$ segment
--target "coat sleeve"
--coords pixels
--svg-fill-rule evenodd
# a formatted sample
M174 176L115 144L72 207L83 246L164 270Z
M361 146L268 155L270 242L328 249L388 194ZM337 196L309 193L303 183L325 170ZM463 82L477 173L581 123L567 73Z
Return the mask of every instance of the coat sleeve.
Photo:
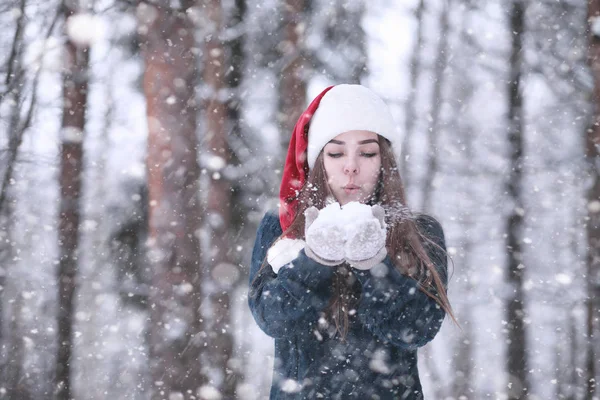
M387 267L387 273L383 276L371 274L371 271L360 271L356 275L362 286L362 295L357 312L358 316L367 329L382 340L392 343L401 348L413 350L424 345L433 339L441 327L446 312L430 297L420 290L417 281L400 273L387 255L384 262ZM447 286L447 261L444 235L440 224L433 217L423 216L418 220L422 232L442 249L428 243L424 244L429 256L436 267L445 287Z
M251 260L250 281L250 286L248 298L249 306L255 320L261 329L268 335L275 338L281 338L295 335L302 331L309 332L311 327L319 320L319 311L323 310L329 302L333 271L331 267L324 266L307 257L302 249L297 258L279 270L279 274L275 274L269 264L262 267L267 252L269 248L281 232L277 215L269 213L263 219L258 230Z

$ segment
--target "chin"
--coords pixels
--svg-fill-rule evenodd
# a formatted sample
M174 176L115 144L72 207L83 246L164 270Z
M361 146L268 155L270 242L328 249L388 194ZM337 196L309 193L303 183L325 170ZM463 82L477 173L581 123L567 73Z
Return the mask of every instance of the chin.
M366 201L366 199L362 196L356 196L354 197L346 197L340 200L339 202L342 206L350 202L359 202L364 204Z

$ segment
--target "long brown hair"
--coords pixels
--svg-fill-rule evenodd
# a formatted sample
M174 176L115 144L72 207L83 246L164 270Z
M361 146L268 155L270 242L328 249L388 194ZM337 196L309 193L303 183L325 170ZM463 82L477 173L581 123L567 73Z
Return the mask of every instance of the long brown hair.
M378 134L381 158L381 167L379 179L373 197L366 202L371 205L379 204L385 209L388 228L386 248L391 259L399 272L416 280L419 284L419 289L433 299L455 320L442 279L424 247L424 242L445 252L431 239L422 234L416 224L416 218L407 214L405 190L396 163L390 142ZM286 237L304 238L305 220L304 211L313 205L320 210L335 199L330 189L323 161L323 152L322 150L298 195L298 207L295 211L295 218L287 230L283 232L279 239ZM356 280L347 264L335 269L332 290L332 298L325 312L327 320L333 320L337 331L344 339L348 329L350 312L357 301L352 286Z

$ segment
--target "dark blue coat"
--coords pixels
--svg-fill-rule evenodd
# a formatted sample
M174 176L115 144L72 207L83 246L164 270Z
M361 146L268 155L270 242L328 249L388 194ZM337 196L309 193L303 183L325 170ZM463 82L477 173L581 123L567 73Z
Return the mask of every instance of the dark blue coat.
M250 275L249 306L258 325L267 334L275 339L275 364L270 399L419 399L423 398L417 367L417 348L432 340L441 326L445 313L432 299L418 289L416 281L398 272L387 255L384 262L388 268L387 275L377 277L366 271L353 270L357 279L358 305L350 320L346 340L319 332L318 321L322 312L329 303L334 267L324 266L307 257L303 249L295 260L282 267L276 275L269 265L261 270L268 249L282 233L277 212L268 212L259 226L253 251ZM417 221L420 230L445 250L444 234L439 223L431 217L421 215ZM447 267L446 253L428 244L426 248L446 285Z

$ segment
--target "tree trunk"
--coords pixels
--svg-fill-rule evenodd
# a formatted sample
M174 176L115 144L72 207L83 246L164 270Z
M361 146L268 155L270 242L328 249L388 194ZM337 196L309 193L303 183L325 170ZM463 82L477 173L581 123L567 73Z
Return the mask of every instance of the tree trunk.
M223 24L221 0L204 0L205 11L214 29L208 32L204 42L204 56L203 82L208 88L208 95L203 105L205 114L204 121L205 128L204 139L205 152L208 156L210 177L206 213L210 235L208 248L210 253L208 259L210 275L208 278L210 315L209 342L210 346L207 352L207 366L212 370L211 377L216 377L211 381L224 398L234 398L236 382L235 375L228 364L233 352L233 337L229 293L236 283L239 277L238 269L230 260L233 244L231 240L231 184L223 174L225 168L231 161L231 152L228 144L226 128L228 110L220 94L225 87L225 48L220 38Z
M365 34L361 23L365 13L365 0L336 0L314 1L308 2L306 8L310 8L310 16L305 17L312 23L325 28L319 34L323 35L321 44L316 51L310 51L307 55L311 62L313 68L334 82L353 84L359 84L366 73L368 57L367 56Z
M19 128L20 122L20 114L23 85L22 55L23 43L23 35L25 20L25 0L20 0L20 14L16 21L15 30L11 52L7 64L7 72L5 80L6 92L0 95L0 104L5 95L12 97L8 129L8 148L5 156L1 159L6 161L3 166L0 194L0 239L0 286L1 290L0 295L0 348L4 347L6 352L6 359L0 355L0 378L4 379L10 389L11 383L6 374L16 367L13 362L7 363L5 359L22 361L20 357L13 353L16 349L5 339L5 322L4 318L5 302L9 300L6 295L6 286L7 270L10 266L14 254L11 237L14 216L13 207L10 203L9 184L12 178L19 148L22 141L22 132Z
M440 123L442 106L444 102L443 95L443 90L445 82L445 73L448 63L448 54L449 52L448 39L450 28L449 16L451 8L450 0L444 1L444 7L441 12L440 31L440 37L438 45L437 58L435 65L435 80L432 98L432 119L431 124L428 130L428 141L427 170L424 182L422 205L422 209L425 213L431 211L433 193L435 188L437 175L439 167L438 153L437 149L440 135Z
M421 69L421 49L423 45L424 28L423 25L423 18L425 7L425 0L420 0L415 15L417 25L417 29L415 43L413 50L410 68L410 89L406 105L405 132L402 143L401 158L400 162L401 174L405 188L408 188L410 184L410 171L409 169L411 152L410 148L411 144L411 140L417 116L417 98L418 80Z
M460 287L454 289L459 295L459 305L456 309L461 328L454 346L453 363L455 374L452 380L452 397L456 399L479 398L476 388L474 376L475 338L473 318L474 312L473 302L475 288L472 282L472 275L476 265L475 258L477 242L473 237L478 228L476 218L472 217L481 215L481 200L478 196L476 185L471 179L478 173L478 167L473 161L476 154L476 135L472 120L464 117L465 112L472 106L475 84L468 74L471 68L471 58L473 50L464 40L459 39L457 44L458 48L457 54L461 54L451 64L454 68L453 74L456 78L453 82L451 106L452 115L449 122L449 129L455 132L455 142L464 146L464 154L459 158L465 175L460 177L460 192L455 194L459 197L464 197L467 201L461 201L463 208L463 216L459 218L462 235L458 248L462 249L459 263L462 265L463 274L466 278L455 283ZM454 23L460 30L460 39L471 26L471 17L474 10L473 4L466 2L459 19Z
M227 64L231 71L227 76L227 84L231 95L226 105L227 109L227 120L229 124L228 136L238 141L241 145L244 141L244 129L241 121L242 117L241 108L243 103L241 89L247 62L244 50L246 37L246 23L247 7L246 0L235 0L234 8L229 21L229 26L240 31L239 35L229 42L229 60ZM248 194L245 185L246 181L243 177L232 182L230 205L235 204L235 207L230 207L231 216L230 221L230 238L229 249L233 249L235 241L234 234L238 237L243 234L248 213L251 209L245 205ZM249 363L246 349L241 343L234 343L234 347L238 356L233 362L229 362L229 370L228 387L234 389L244 380L245 366ZM240 169L245 157L242 148L238 147L239 157L231 148L231 141L228 142L231 156L230 164ZM228 254L229 260L233 265L238 265L243 262L242 256L244 252L238 252ZM240 278L236 286L246 289L247 271L239 271ZM231 308L229 316L231 329L240 322L235 321ZM229 302L232 309L236 306L233 295ZM233 287L231 293L237 291Z
M590 400L594 398L597 388L597 345L599 333L598 321L600 317L600 171L600 33L598 26L600 19L600 0L588 0L588 19L590 26L589 49L589 61L594 80L594 89L593 93L594 111L592 126L587 130L586 141L586 157L588 168L587 174L591 183L587 193L587 222L586 226L588 247L588 252L586 261L587 267L587 322L586 326L587 336L586 385L586 400Z
M520 0L513 0L512 7L510 11L510 31L512 35L512 47L510 61L508 116L510 171L506 189L513 207L507 218L507 283L512 291L506 301L507 339L507 364L509 399L514 400L526 398L530 388L528 378L527 338L525 321L526 317L526 306L523 286L524 278L524 269L521 245L523 237L524 223L523 219L524 207L522 188L523 164L523 99L521 91L521 79L523 67L522 52L522 44L524 28L524 3Z
M193 51L195 47L194 28L183 10L173 10L168 0L153 3L140 3L137 10L142 38L142 49L145 62L143 84L147 108L148 132L147 167L149 195L149 256L152 272L151 287L149 293L150 321L149 337L150 369L153 399L173 398L184 399L197 398L199 388L206 380L201 376L200 357L206 342L200 315L201 289L200 243L199 169L197 155L195 86L197 75L197 63Z
M453 362L455 376L452 382L452 396L457 399L466 398L478 398L474 383L473 370L475 351L474 347L475 337L472 320L474 311L471 303L475 289L471 281L471 276L475 267L473 259L476 251L472 233L477 230L477 223L472 215L480 215L478 206L480 201L470 179L477 174L477 166L472 163L475 155L473 139L475 134L468 122L458 118L457 123L458 128L456 134L459 135L460 143L464 144L465 150L463 159L466 161L465 176L461 177L462 181L467 181L462 194L468 201L465 212L461 220L461 230L464 234L458 248L462 250L461 263L465 280L457 282L460 286L457 290L460 294L460 307L455 308L461 324L461 328L456 341ZM458 96L462 104L466 104L472 100L473 86L466 81L460 90Z
M228 22L228 29L240 31L228 44L229 50L229 60L226 62L229 67L229 71L226 75L226 82L230 95L226 104L229 136L237 140L238 144L236 150L242 152L241 146L244 142L242 125L241 121L242 117L241 108L243 104L242 95L240 91L241 85L244 77L243 73L246 66L246 57L244 51L246 32L246 24L245 20L247 12L247 7L246 0L235 0L234 8ZM231 163L237 166L249 157L242 154L240 158L235 151L231 151L231 143L228 143L230 148ZM242 198L235 198L244 194L238 188L232 188L232 197L235 204L242 205L243 203ZM246 213L244 209L231 210L237 214L232 218L241 223L246 220Z
M360 7L350 13L347 0L338 0L336 7L341 18L342 23L338 25L343 26L348 33L348 39L352 39L349 44L359 51L360 55L356 60L351 60L351 72L347 83L360 84L362 79L366 75L368 60L366 45L367 39L361 23L364 17L366 5L363 0L360 0ZM348 26L348 22L353 25ZM342 46L345 43L341 41Z
M87 46L77 44L67 37L64 54L63 93L62 138L60 176L60 204L58 237L59 241L59 255L58 278L59 294L58 323L58 353L56 361L56 399L71 399L70 367L72 358L73 340L72 336L74 301L73 296L76 290L78 250L79 242L80 200L84 133L87 102L89 50ZM77 5L72 2L65 2L63 11L66 21L78 12Z
M25 359L25 339L22 325L23 303L23 296L19 293L16 297L13 307L12 318L9 325L9 342L10 350L7 362L4 379L6 392L2 397L6 396L7 399L16 400L29 400L33 398L30 388L32 383L28 375L24 369Z
M470 280L470 275L468 271L472 271L472 265L473 243L471 239L465 236L463 246L464 255L461 261L464 263L466 280L465 285L465 295L461 296L464 302L460 310L461 329L458 335L455 347L453 362L455 373L452 383L452 396L457 399L464 398L471 398L477 394L474 391L473 368L474 349L473 348L474 336L471 318L473 314L473 309L468 301L472 296L473 289ZM475 224L468 217L464 227L467 231L471 231Z
M419 357L423 362L423 364L426 369L427 373L430 377L431 384L432 397L436 399L445 399L446 397L444 394L445 390L444 386L444 382L441 376L440 371L438 367L432 354L432 347L430 343L419 350Z
M19 149L21 145L25 131L30 125L37 100L37 91L40 73L44 68L38 68L33 79L29 106L23 116L21 113L25 107L22 101L25 84L25 73L22 63L22 59L24 46L23 39L23 34L25 26L26 4L26 0L21 0L19 8L19 16L16 23L14 38L11 50L7 64L7 72L5 80L6 90L0 94L0 105L6 95L12 95L15 111L11 117L9 133L9 142L6 166L3 170L0 191L0 210L2 209L8 192L8 186L11 181ZM59 8L54 16L46 32L45 39L48 40L59 17L63 15Z
M3 359L1 377L5 383L6 395L12 399L25 399L30 398L23 367L25 350L23 340L23 332L21 332L21 318L23 298L19 293L9 316L7 327L8 336L4 338L4 303L13 299L7 295L7 269L16 266L12 261L16 254L12 244L14 239L10 237L15 224L14 203L8 182L12 178L17 152L19 145L13 145L16 138L20 121L20 109L22 90L23 85L17 85L12 96L15 105L12 106L8 130L10 135L8 160L0 200L0 224L1 228L0 233L0 285L3 297L0 303L0 316L2 324L0 328L0 343L7 355Z
M554 351L554 364L555 398L563 400L576 400L575 390L577 379L577 356L578 347L577 339L578 337L575 318L572 311L575 305L574 303L572 306L568 307L563 330L561 328L557 333L557 338Z
M10 122L8 146L7 159L3 172L2 183L0 189L0 214L3 207L16 161L19 147L21 146L23 130L19 130L20 120L20 105L22 96L24 72L22 67L23 45L23 35L25 24L25 8L26 4L25 0L20 0L19 15L16 21L15 31L10 54L7 63L7 71L5 81L6 91L0 94L0 105L6 95L12 96L13 104Z
M284 65L281 71L280 86L280 99L279 112L281 143L282 154L286 155L293 128L304 108L306 100L306 66L303 47L304 33L305 0L285 0L283 17L284 35L280 50Z

